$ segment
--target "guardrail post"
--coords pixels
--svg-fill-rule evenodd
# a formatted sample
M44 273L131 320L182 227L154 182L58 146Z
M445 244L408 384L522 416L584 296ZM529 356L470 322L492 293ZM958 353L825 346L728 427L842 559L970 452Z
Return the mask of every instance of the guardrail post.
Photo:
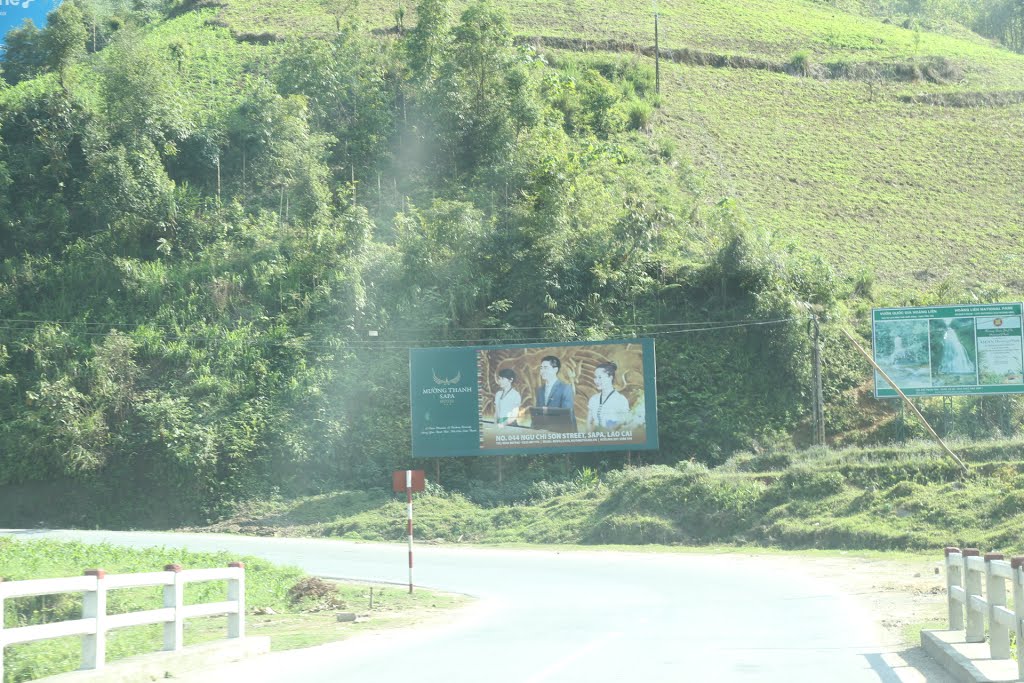
M962 553L964 565L966 600L966 642L985 642L985 635L984 612L974 609L971 603L974 596L982 597L982 581L981 572L969 570L970 560L974 557L980 557L980 550L972 548L965 548Z
M164 567L165 571L174 573L173 582L164 586L163 595L164 608L174 608L174 620L164 623L164 643L163 650L168 651L176 651L183 648L183 627L184 623L183 606L184 582L181 575L182 568L181 564L169 564Z
M239 569L238 578L228 579L228 601L238 601L238 611L228 615L228 638L241 638L245 636L245 591L244 562L232 562L227 566Z
M964 621L963 608L960 603L952 598L952 587L963 587L963 567L960 548L948 546L944 550L946 559L945 563L946 567L948 614L949 618L950 630L964 630ZM954 561L948 559L954 554L959 557Z
M4 604L4 599L3 595L0 595L0 681L2 681L4 676L4 652L5 646L3 638L4 620L5 607ZM4 581L4 577L0 577L0 584Z
M986 597L988 605L989 638L991 657L995 659L1010 659L1010 645L1009 630L996 623L995 612L997 607L1005 607L1007 598L1005 578L993 575L990 562L1004 560L1004 555L997 553L987 553L984 557L986 569Z
M101 669L105 668L106 630L105 622L107 597L105 583L105 572L102 568L84 571L85 576L94 576L96 580L96 585L94 589L83 594L83 606L82 615L83 619L93 619L95 624L95 633L83 636L82 641L82 660L81 669L85 670L94 669Z
M1013 571L1013 594L1015 618L1016 648L1018 669L1018 678L1024 679L1024 556L1011 557L1011 567Z

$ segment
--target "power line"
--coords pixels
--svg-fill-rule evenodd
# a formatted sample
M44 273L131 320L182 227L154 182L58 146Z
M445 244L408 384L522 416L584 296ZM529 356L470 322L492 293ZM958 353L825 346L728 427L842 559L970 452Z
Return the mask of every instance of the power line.
M510 338L499 338L493 336L398 339L315 339L299 336L279 341L260 340L263 345L331 349L353 348L405 349L420 345L484 344L505 343L536 343L557 341L545 336L527 336ZM807 319L807 315L777 319L658 323L621 325L616 328L650 336L664 337L750 327L777 325ZM111 324L48 320L17 320L0 318L0 323L28 323L29 327L22 325L0 324L0 330L27 332L37 326L52 325L68 326L77 324L114 326L139 328L146 323L135 324L125 323ZM246 328L235 328L221 332L161 334L162 341L185 341L230 342L226 335ZM504 327L500 328L453 328L458 332L495 331L512 333L529 330L551 330L545 327ZM97 337L106 337L110 332L74 331L76 336ZM167 326L151 325L150 328L171 329ZM406 331L423 331L424 328L406 328ZM574 341L588 341L577 337Z

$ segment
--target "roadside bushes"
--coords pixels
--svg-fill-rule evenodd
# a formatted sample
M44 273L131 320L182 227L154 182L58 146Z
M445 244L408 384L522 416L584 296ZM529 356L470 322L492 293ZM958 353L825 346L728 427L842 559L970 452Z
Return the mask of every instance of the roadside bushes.
M762 485L754 480L713 477L705 465L683 461L675 467L655 466L611 473L607 478L612 493L598 508L599 520L585 539L590 542L705 542L731 540L735 535L745 533L750 522L752 513L763 489ZM658 537L666 539L661 541L649 540Z

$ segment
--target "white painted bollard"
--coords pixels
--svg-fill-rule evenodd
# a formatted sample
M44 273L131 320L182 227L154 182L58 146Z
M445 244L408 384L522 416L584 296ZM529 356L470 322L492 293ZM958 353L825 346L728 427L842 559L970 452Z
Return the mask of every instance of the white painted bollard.
M94 632L82 637L82 646L81 669L101 669L105 668L106 642L106 614L107 592L105 582L106 573L102 568L84 571L84 575L95 577L95 589L83 592L83 601L82 618L94 620Z
M1010 645L1009 630L999 626L999 619L997 615L1005 609L1006 605L1005 563L1003 562L1004 556L998 553L986 553L984 557L986 568L986 600L988 607L989 638L991 655L995 659L1010 659ZM998 574L996 570L997 566L1001 568L1003 575ZM992 562L999 562L999 565L993 565Z
M237 570L236 577L228 579L228 601L237 601L237 611L228 614L228 638L241 638L245 636L245 585L244 562L232 562L228 566Z
M948 546L944 549L946 560L946 571L949 621L951 630L964 630L964 611L962 602L957 599L958 593L963 592L963 563L959 548Z
M4 653L5 645L3 635L4 637L4 615L5 611L4 598L2 594L0 594L0 679L2 679L4 668ZM0 577L0 582L4 581L4 577Z
M1015 623L1016 649L1018 668L1018 677L1024 680L1024 556L1014 556L1010 562L1014 577L1012 581L1014 608L1016 615Z
M164 651L177 651L183 648L183 638L184 618L183 614L184 598L184 583L182 573L182 566L178 564L169 564L164 567L165 571L174 573L173 583L165 584L163 590L163 607L174 609L174 620L165 622L163 627L164 635L164 642L163 647Z
M968 643L985 641L985 615L987 610L983 603L982 582L985 566L978 549L966 548L962 552L964 567L966 599L966 618L965 639Z

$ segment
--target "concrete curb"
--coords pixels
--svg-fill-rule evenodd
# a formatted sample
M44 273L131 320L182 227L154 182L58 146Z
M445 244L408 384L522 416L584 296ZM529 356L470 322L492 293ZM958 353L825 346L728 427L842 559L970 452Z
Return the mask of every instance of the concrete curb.
M933 630L922 630L921 637L923 649L951 675L955 681L962 683L1006 683L1019 681L1016 660L991 660L989 645L985 643L967 643L963 641L965 635L963 631Z
M40 683L138 683L158 681L191 671L233 662L268 653L270 649L270 637L260 636L217 641L188 647L174 652L160 652L135 656L110 662L103 670L82 670L36 680Z

